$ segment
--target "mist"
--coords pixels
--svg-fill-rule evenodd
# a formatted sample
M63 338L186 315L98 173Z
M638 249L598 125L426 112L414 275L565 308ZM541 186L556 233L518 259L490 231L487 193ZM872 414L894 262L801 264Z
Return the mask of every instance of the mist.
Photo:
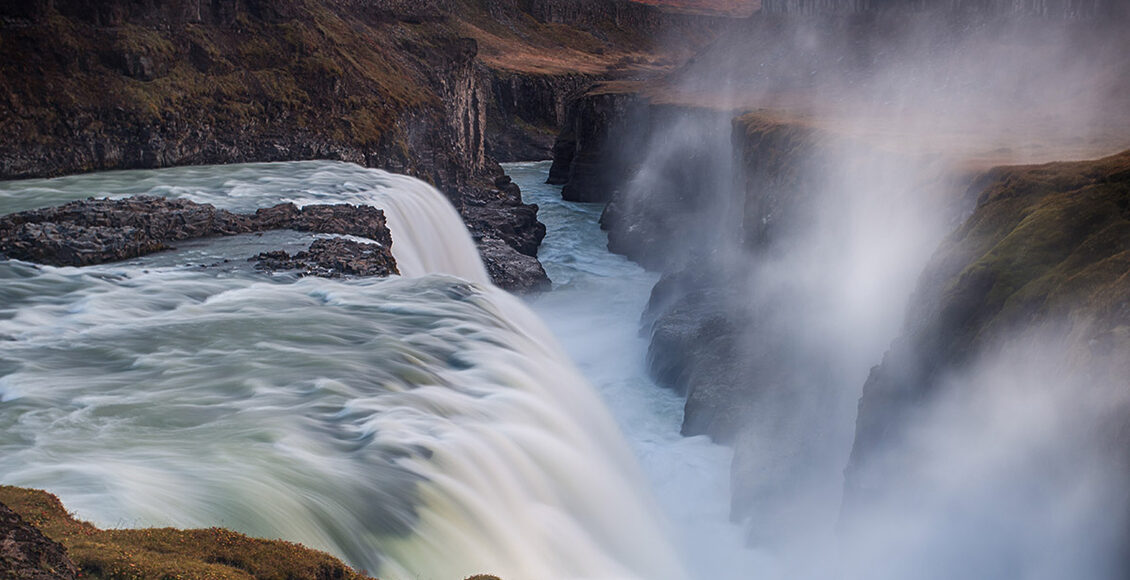
M1101 157L1130 146L1128 40L1117 24L1098 20L973 13L896 11L833 16L758 14L739 24L648 96L653 108L667 111L644 126L624 127L641 153L605 213L614 249L666 273L654 292L643 324L654 345L678 338L694 315L716 321L694 332L710 352L685 354L691 365L652 353L652 373L688 396L684 434L705 434L734 448L731 518L745 526L749 545L773 554L780 567L766 575L785 578L1119 578L1121 544L1127 531L1124 454L1111 443L1126 396L1125 376L1096 369L1119 368L1127 352L1090 353L1085 363L1064 354L1086 348L1084 321L1067 315L1059 325L1009 328L952 361L939 351L914 354L938 373L922 375L901 416L892 418L879 443L865 449L856 434L857 411L870 375L905 337L920 333L922 314L941 307L945 290L924 274L944 239L975 211L985 172L991 166ZM777 122L788 130L762 129Z
M914 422L899 438L858 466L859 486L869 487L863 499L846 509L841 524L845 577L879 579L914 578L1122 578L1126 504L1126 464L1114 455L1112 425L1127 403L1126 382L1103 380L1097 368L1085 373L1069 360L1070 344L1063 336L1043 331L1013 334L965 368L943 379L937 398L917 412ZM880 480L869 480L867 473L884 474Z

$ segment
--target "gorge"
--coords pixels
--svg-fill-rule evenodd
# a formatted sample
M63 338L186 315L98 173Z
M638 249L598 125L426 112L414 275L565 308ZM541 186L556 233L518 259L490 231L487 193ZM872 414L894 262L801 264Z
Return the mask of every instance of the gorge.
M105 527L213 527L301 542L380 578L460 578L485 572L504 578L1121 578L1129 562L1127 430L1129 221L1130 77L1122 5L1117 2L742 2L295 2L18 3L0 10L7 108L0 111L0 165L9 179L117 169L130 171L0 182L1 213L22 232L49 230L86 244L61 222L15 213L103 195L67 209L101 229L102 204L170 204L205 219L227 237L175 237L117 262L68 268L5 260L0 332L1 484L46 488L84 519ZM202 543L199 571L126 546L110 558L72 531L61 540L80 569L96 577L174 577L272 577L239 557ZM401 277L381 279L339 269L379 250L391 253ZM301 216L351 211L388 221L385 235ZM2 487L0 498L31 522L47 504Z

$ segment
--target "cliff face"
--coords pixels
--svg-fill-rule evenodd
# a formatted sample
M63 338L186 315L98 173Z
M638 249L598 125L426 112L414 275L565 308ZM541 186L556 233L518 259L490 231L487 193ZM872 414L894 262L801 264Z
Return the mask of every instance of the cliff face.
M553 159L553 146L558 132L566 125L567 105L599 81L598 75L569 73L558 75L525 73L492 69L488 74L491 93L487 119L487 153L499 162Z
M443 190L464 216L493 272L521 266L504 279L545 279L534 256L544 230L536 219L536 207L522 205L518 188L494 184L502 172L494 160L545 159L564 116L564 102L599 78L648 73L668 67L692 45L709 37L712 18L669 12L627 1L480 2L472 0L288 0L268 3L255 0L171 0L158 2L22 0L0 6L0 172L0 178L47 176L86 171L182 165L308 159L338 159L419 176ZM669 25L683 32L677 49L652 45L647 36Z
M611 198L614 190L622 185L638 160L631 159L639 150L622 141L640 138L639 123L646 125L648 110L646 102L636 94L611 91L595 91L577 98L570 109L562 130L555 140L553 148L554 160L550 170L549 183L563 184L563 198L570 201L603 202Z
M902 481L898 468L910 459L900 447L919 416L938 400L960 389L978 388L974 381L954 382L951 377L1017 343L1049 342L1055 345L1058 370L1085 380L1071 396L1076 401L1098 396L1106 408L1091 411L1090 422L1101 446L1114 453L1107 459L1126 467L1127 432L1130 416L1124 393L1102 393L1105 387L1124 388L1130 367L1130 273L1130 151L1095 161L997 168L984 175L976 184L981 193L974 213L943 243L924 272L902 335L868 377L860 403L853 452L847 472L848 507L869 501ZM1030 393L1037 397L1041 386L1033 384ZM1029 359L1025 364L1038 366L1041 361Z
M502 172L485 153L487 89L476 61L477 42L457 33L443 17L440 4L333 3L298 0L270 3L173 1L150 4L127 2L25 2L5 5L0 26L0 74L6 81L0 99L0 177L15 178L97 170L319 158L344 160L419 176L443 190L460 211L492 209L505 228L483 229L483 220L468 220L477 237L492 236L507 242L485 258L520 264L537 278L536 246L545 229L536 221L536 208L522 205L519 192L493 188L493 178Z
M126 2L84 3L27 2L6 8L2 49L7 82L2 170L5 177L40 176L87 170L243 161L261 161L321 157L337 158L411 172L456 189L486 167L478 127L464 121L481 113L467 108L473 104L475 45L435 26L416 30L378 10L364 11L358 21L345 5L299 1L264 4L231 1L206 4L187 0L144 5ZM426 142L431 146L410 157L404 150ZM435 107L447 102L448 112Z

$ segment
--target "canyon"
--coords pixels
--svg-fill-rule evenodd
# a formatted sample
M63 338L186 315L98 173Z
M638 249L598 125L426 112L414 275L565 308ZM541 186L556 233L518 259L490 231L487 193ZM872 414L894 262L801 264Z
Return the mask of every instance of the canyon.
M1130 510L1120 486L1130 479L1128 377L1130 236L1130 124L1125 5L1113 0L925 3L917 1L611 2L547 0L500 2L256 2L82 3L57 0L0 7L0 74L9 79L0 118L0 178L202 164L330 158L414 175L437 187L460 212L496 285L520 292L550 287L536 254L546 229L498 162L553 158L548 178L571 203L602 203L609 248L659 275L641 319L650 375L685 399L681 431L732 447L730 514L751 546L785 552L828 532L891 541L890 521L973 537L979 526L1030 525L1048 536L987 543L998 552L955 565L926 540L884 566L882 578L905 578L922 562L937 566L937 575L1023 577L1036 567L1093 577L1115 577L1125 569ZM1052 522L1021 513L1075 490L1106 502ZM1094 531L1094 544L1057 560L1032 554L1084 531ZM885 556L860 539L848 570L866 569ZM936 475L956 465L988 483L980 489ZM1088 527L1101 512L1118 514L1106 526ZM304 267L285 254L274 256L282 268ZM958 431L951 446L932 437ZM1000 497L1019 488L1014 506Z

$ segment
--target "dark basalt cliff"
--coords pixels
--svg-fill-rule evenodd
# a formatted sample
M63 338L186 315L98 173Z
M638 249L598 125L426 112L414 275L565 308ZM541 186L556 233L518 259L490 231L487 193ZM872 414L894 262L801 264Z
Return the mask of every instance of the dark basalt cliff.
M293 0L266 3L255 0L163 0L158 2L21 0L0 5L0 9L0 178L47 176L96 170L297 159L337 159L414 175L438 186L461 212L500 284L536 277L516 290L545 284L535 253L545 228L536 220L536 206L522 204L519 190L494 186L502 171L494 160L544 158L564 117L564 102L599 78L646 73L670 65L674 56L710 34L711 18L677 14L624 0L611 2L547 0L536 2ZM643 39L669 25L683 30L683 49L656 48Z
M470 201L493 212L506 231L474 230L478 238L488 233L508 242L491 250L509 262L536 265L536 241L545 233L533 207L522 204L518 193L494 189L491 180L502 171L485 153L485 90L474 40L459 34L443 17L440 4L318 2L303 0L268 3L234 1L205 3L175 0L150 4L126 2L19 2L0 7L0 74L6 81L0 93L0 177L15 178L109 169L300 159L339 159L416 175L438 186L464 214Z

